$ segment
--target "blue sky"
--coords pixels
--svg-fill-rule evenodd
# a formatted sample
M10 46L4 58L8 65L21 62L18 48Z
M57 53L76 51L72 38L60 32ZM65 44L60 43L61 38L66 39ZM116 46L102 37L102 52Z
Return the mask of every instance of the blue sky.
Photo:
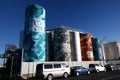
M14 44L19 47L19 35L20 31L24 30L25 12L25 7L31 4L38 4L42 6L46 9L46 28L55 28L53 27L64 25L71 28L81 30L89 33L98 38L102 40L102 39L107 38L106 41L120 41L120 0L0 0L0 54L4 53L6 44Z

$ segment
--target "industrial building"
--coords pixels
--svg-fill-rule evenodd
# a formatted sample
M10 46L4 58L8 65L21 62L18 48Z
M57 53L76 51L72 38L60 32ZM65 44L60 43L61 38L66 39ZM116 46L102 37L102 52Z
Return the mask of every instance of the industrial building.
M108 60L119 59L120 55L120 43L115 43L117 42L111 43L107 43L102 46L100 40L91 35L91 34L75 30L64 27L59 26L56 28L50 29L46 29L45 22L45 9L42 7L38 5L31 5L26 8L24 29L25 30L20 32L20 36L19 49L16 50L14 55L11 55L12 56L8 57L6 67L8 64L8 69L10 69L11 62L13 61L13 68L15 70L13 70L15 74L19 74L22 76L26 76L26 75L30 76L34 76L36 72L36 68L37 64L44 63L56 62L57 63L62 62L67 64L70 66L81 65L85 67L88 67L89 63L95 63L104 64L104 60ZM13 60L13 56L14 56L14 60Z

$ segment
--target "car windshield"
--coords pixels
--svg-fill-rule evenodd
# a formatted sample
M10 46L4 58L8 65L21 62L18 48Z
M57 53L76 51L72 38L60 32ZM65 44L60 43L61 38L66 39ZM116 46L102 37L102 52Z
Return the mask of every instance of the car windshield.
M95 64L95 66L101 66L99 64Z

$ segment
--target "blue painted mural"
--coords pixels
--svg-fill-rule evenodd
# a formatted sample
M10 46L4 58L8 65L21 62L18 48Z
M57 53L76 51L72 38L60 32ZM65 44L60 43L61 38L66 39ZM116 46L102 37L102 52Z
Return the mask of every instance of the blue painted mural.
M96 38L92 38L92 40L93 52L95 61L99 61L102 60L102 49L101 45L100 40Z
M44 61L45 61L45 53L46 55L45 47L46 49L45 45L45 41L46 43L45 38L45 9L42 7L38 5L31 5L26 8L25 17L25 23L24 36L23 49L24 47L23 61L28 62L41 61L39 62Z

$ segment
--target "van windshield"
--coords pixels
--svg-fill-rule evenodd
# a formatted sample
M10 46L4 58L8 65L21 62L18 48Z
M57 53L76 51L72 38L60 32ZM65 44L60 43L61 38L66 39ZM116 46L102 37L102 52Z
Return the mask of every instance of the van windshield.
M101 66L99 64L95 64L95 66Z

